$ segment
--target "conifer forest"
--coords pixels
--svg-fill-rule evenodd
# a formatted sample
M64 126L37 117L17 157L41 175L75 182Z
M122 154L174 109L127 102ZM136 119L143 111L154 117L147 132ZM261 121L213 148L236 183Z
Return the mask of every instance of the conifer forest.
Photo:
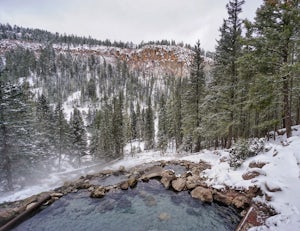
M229 0L227 6L227 15L219 29L220 36L214 52L206 51L199 41L192 45L165 40L139 43L102 41L88 37L53 33L40 29L32 29L0 23L0 191L9 191L42 176L47 177L48 172L60 172L68 165L78 168L84 165L113 160L123 157L125 153L125 145L130 147L130 155L138 155L143 150L159 150L162 154L170 150L180 153L198 152L204 149L230 148L238 140L259 137L275 138L275 131L284 127L288 138L293 134L292 126L300 123L300 4L298 0L265 0L257 10L253 22L240 17L245 0Z

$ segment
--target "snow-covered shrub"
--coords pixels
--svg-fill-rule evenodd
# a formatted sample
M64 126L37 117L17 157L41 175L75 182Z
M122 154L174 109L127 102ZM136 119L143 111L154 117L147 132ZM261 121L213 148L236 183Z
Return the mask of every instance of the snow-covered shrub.
M236 168L240 167L244 161L245 160L250 157L257 155L259 153L264 150L265 143L265 139L261 138L262 139L254 138L253 139L245 140L241 140L236 143L232 148L229 155L230 156L229 163L231 167Z

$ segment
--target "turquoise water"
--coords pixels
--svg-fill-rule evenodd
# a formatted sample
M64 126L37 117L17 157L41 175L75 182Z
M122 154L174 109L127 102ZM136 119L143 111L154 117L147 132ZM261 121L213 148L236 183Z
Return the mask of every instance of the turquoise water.
M139 182L136 188L123 191L110 192L103 198L97 199L88 197L89 193L85 191L69 194L63 197L31 218L27 220L14 229L16 231L57 231L61 230L68 231L97 231L102 230L111 231L151 231L158 230L162 231L167 230L173 231L198 230L208 231L213 230L219 231L226 230L234 230L238 224L240 219L236 212L233 208L221 206L216 204L205 204L191 197L188 192L173 193L173 191L165 190L159 182L154 180L147 183Z

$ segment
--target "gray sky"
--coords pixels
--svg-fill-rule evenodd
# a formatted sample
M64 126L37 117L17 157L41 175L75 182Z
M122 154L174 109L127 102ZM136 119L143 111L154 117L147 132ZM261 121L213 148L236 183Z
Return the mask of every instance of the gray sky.
M135 43L152 40L171 39L193 45L199 38L203 49L209 50L214 50L219 34L218 30L222 23L223 18L227 18L227 12L225 6L228 0L0 0L0 22L5 23L32 28L44 29L53 32L72 34L83 36L91 36L95 38L103 40L107 38L112 40L123 41L131 41ZM241 17L251 19L255 16L256 9L262 4L263 0L246 0Z

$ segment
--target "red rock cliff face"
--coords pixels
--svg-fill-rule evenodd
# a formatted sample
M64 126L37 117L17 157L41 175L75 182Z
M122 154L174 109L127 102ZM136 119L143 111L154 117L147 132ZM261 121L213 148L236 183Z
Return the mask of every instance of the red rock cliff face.
M189 73L189 69L193 53L192 50L178 46L154 45L146 45L141 48L124 48L97 46L80 45L76 46L64 44L54 44L53 47L57 53L71 53L75 55L93 55L102 57L108 62L115 63L119 60L127 62L130 69L142 72L146 75L153 75L165 76L167 75L176 77L183 76L187 76ZM35 51L38 55L39 51L45 46L42 44L16 40L0 40L0 55L3 55L7 50L14 49L19 46ZM206 67L211 66L212 62L210 59L205 59Z
M132 69L146 72L150 72L164 76L164 75L181 76L186 76L188 73L190 62L192 55L192 51L181 47L173 46L154 46L146 46L140 49L134 49L127 53L121 53L119 57L122 60L127 62Z

